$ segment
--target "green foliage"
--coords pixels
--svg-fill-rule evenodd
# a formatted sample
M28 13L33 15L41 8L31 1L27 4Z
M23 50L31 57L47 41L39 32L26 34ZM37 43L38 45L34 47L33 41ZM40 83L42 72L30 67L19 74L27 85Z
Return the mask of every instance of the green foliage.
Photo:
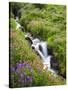
M17 16L19 13L18 11L21 9L22 5L21 3L16 3L14 2L10 3L12 2L9 3L10 7L10 12L11 12L15 15L13 16Z
M31 50L30 48L27 41L26 42L25 37L23 33L15 30L13 31L12 31L11 35L12 33L11 37L11 41L12 47L11 45L12 49L11 47L11 53L12 57L11 55L12 59L11 57L12 61L11 59L12 63L16 64L15 63L19 60L25 60L23 61L28 60L34 61L32 60L37 60L37 55L36 55L32 52L32 48ZM39 59L39 58L38 57L38 59Z
M13 3L15 4L12 3L11 8L13 10L11 10L14 15L17 15L17 13L19 14L21 18L20 17L20 21L21 25L23 25L26 31L27 32L31 32L35 38L36 37L37 37L45 41L47 40L48 44L48 47L50 51L51 49L53 54L57 59L57 60L59 63L59 74L65 77L66 77L66 7L62 5L43 5L37 4L39 5L35 4L24 4L26 3L22 4L18 3L17 4ZM11 54L10 59L10 61L12 65L14 65L21 60L23 62L28 62L30 64L34 71L34 78L31 84L29 85L31 86L48 85L56 85L65 84L65 80L61 77L59 76L55 77L51 75L52 74L46 71L47 70L43 71L43 66L39 57L34 53L30 47L29 43L26 41L24 35L25 33L16 30L16 23L14 19L12 18L10 18L10 23L11 29L12 27L10 34L11 32L11 35L10 39L11 37L10 48L11 51L10 56ZM39 69L38 71L39 67L41 71L39 75ZM16 9L16 13L15 14L13 13ZM29 73L29 71L27 70L25 71ZM17 76L15 76L16 78L16 82L17 80ZM20 11L20 15L19 13ZM11 16L13 16L12 14ZM17 86L16 84L15 86Z
M48 48L52 48L53 53L54 55L58 60L60 66L59 73L63 75L64 77L65 75L65 70L66 64L65 65L66 61L66 60L65 56L66 58L66 54L65 51L66 53L66 48L65 43L66 45L65 41L66 42L65 40L66 36L66 7L61 5L40 5L42 6L38 5L38 7L35 3L31 9L31 10L27 8L25 10L24 6L23 8L25 12L24 15L23 13L20 19L21 23L26 29L26 31L30 31L35 37L38 37L42 39L43 40L47 40L48 42ZM26 5L25 8L27 5L26 3ZM30 6L32 7L32 5Z
M45 26L44 23L41 20L33 20L28 24L28 26L27 26L27 31L30 31L35 37L39 37L40 38L40 37L43 38L43 36L44 34L43 34L43 30L45 30ZM41 36L39 37L39 36ZM45 34L46 35L46 34Z
M10 18L14 18L14 15L11 11L10 14Z
M65 37L60 36L60 35L57 34L57 35L55 35L48 38L48 46L49 46L49 48L52 48L54 56L57 57L57 59L59 63L60 68L59 68L59 74L60 74L65 77L66 74L65 72L66 72L66 41L65 41ZM57 35L59 35L57 36Z
M56 77L52 76L51 73L50 73L46 71L47 70L43 71L43 66L41 61L39 57L34 53L30 47L28 42L25 40L24 33L20 31L13 29L10 31L11 35L10 50L11 51L10 54L10 61L11 65L9 66L16 66L17 63L22 62L23 62L30 65L33 70L33 74L32 75L33 79L32 79L31 83L24 83L23 85L21 81L21 83L19 82L21 78L20 77L17 73L17 71L15 71L11 72L11 87L18 87L25 86L23 87L28 86L34 86L49 85L58 85L65 84L65 80L62 78L58 76ZM29 77L30 73L30 72L29 68L23 67L25 68L22 68L18 70L18 73L21 72L19 73L23 72L21 73L25 72ZM14 70L13 68L10 70ZM20 70L22 71L19 71Z
M10 18L9 22L11 22L9 24L11 28L16 29L16 23L15 19L11 18Z

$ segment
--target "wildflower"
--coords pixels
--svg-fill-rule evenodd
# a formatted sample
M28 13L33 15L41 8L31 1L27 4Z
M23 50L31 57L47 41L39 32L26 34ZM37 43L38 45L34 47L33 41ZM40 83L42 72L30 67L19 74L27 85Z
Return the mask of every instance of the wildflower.
M31 64L21 62L19 63L18 63L14 66L16 67L12 67L12 72L16 73L14 74L14 78L12 80L16 79L15 78L15 74L17 76L18 80L17 79L18 84L23 85L28 85L32 82L33 78L33 70L31 66L29 65Z
M27 80L30 80L30 78L31 77L27 76Z
M24 65L23 63L17 63L16 67L17 65L17 68L21 68L25 66Z

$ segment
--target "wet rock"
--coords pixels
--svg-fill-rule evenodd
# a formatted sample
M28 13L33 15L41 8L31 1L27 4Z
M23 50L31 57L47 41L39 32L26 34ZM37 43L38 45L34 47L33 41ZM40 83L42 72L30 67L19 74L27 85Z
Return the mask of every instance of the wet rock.
M50 64L51 62L51 68L55 70L59 70L59 63L57 59L55 58L57 57L52 56L51 59Z
M30 33L28 33L25 35L25 39L27 39L32 45L33 42L32 41L33 39Z
M42 47L43 46L39 45L39 49L42 53Z

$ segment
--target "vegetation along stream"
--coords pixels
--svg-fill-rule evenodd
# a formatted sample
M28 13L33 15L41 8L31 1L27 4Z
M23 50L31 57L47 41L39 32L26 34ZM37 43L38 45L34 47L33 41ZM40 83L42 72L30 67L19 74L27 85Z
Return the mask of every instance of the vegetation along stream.
M9 21L10 27L10 31L9 29L10 35L10 74L10 87L34 86L51 85L62 85L66 83L66 6L60 5L55 5L37 4L21 3L17 3L11 2L10 5L10 23Z

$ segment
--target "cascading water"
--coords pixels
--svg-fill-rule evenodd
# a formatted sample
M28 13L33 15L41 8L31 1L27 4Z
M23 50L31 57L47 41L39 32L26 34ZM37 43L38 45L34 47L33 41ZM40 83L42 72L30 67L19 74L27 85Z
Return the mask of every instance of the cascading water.
M55 71L51 69L51 65L50 60L51 62L51 57L52 56L48 55L47 44L46 40L45 42L39 40L38 38L34 39L32 37L32 35L31 37L29 34L25 35L27 39L28 37L32 42L31 48L32 46L33 50L34 48L35 50L40 56L42 58L44 67L42 68L44 69L48 68L49 71L55 74L57 73Z
M19 29L24 31L24 27L20 25L18 21L19 21L18 15L16 18L16 29Z
M21 27L22 26L18 23L19 19L20 18L16 17L16 29L20 29Z
M48 56L47 44L47 42L41 42L40 45L42 49L42 52L45 58L49 57Z
M18 16L16 16L16 22L20 21L19 20Z
M42 61L44 66L43 69L47 69L45 68L49 69L47 70L55 74L56 76L56 72L55 71L51 69L51 63L50 65L51 58L52 57L48 55L47 44L46 40L45 42L41 41L37 38L33 39L33 38L30 33L27 33L25 36L25 38L28 38L31 42L31 47L35 49L35 51L39 54L43 61ZM15 28L20 29L22 27L18 22L18 17L16 17L16 21L17 27Z

